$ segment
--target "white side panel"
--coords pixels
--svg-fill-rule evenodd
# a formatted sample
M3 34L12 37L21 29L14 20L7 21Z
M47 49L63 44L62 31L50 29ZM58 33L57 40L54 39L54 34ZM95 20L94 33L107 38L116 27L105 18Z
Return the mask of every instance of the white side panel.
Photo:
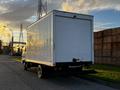
M80 61L92 61L93 57L92 38L92 19L87 19L73 18L61 16L55 16L54 21L55 22L54 29L54 43L55 45L54 52L55 50L54 55L55 62L72 62L73 58L80 59Z
M28 37L27 48L26 59L32 62L42 63L47 65L51 65L52 67L53 63L53 56L52 41L52 35L51 33L53 29L52 28L53 24L52 26L53 18L52 20L53 16L52 14L49 15L43 18L28 28L28 35L27 33Z

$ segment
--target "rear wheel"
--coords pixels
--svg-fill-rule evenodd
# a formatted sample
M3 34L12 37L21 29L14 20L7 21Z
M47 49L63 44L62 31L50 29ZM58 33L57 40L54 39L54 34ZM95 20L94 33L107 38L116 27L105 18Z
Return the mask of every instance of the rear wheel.
M26 61L24 65L24 70L28 71L28 63Z
M42 65L38 65L37 70L37 74L38 78L43 78L45 75L45 71L44 73Z

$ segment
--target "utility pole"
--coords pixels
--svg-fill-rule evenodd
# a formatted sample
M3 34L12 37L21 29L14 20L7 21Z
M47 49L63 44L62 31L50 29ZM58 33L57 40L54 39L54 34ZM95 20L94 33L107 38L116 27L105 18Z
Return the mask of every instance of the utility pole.
M10 52L12 56L13 54L13 46L14 40L13 31L11 29L12 34L12 38L11 45L10 44L11 51Z
M24 25L20 24L20 29L19 42L19 46L21 42L24 42L23 35L23 26Z
M12 33L12 38L10 47L11 49L11 56L13 53L13 45L14 41L13 30L11 28L10 30Z
M38 11L37 12L38 20L44 15L42 14L47 14L47 0L46 0L44 4L42 1L43 0L38 0Z

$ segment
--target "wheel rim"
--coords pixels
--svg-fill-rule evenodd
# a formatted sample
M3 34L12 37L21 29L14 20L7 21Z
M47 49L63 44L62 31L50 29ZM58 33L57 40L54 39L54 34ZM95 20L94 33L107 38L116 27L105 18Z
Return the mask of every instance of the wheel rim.
M38 71L37 69L38 78L41 78L42 76L42 69L41 65L38 65Z

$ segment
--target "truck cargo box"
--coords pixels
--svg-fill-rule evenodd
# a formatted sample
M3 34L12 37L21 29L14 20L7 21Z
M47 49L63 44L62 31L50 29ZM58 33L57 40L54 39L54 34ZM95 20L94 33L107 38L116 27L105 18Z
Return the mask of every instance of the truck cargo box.
M41 64L49 66L54 66L63 64L66 65L77 65L92 64L94 63L94 59L93 32L93 16L89 15L80 14L53 10L53 11L49 13L45 16L31 25L27 27L27 46L25 58L26 61L29 62Z

